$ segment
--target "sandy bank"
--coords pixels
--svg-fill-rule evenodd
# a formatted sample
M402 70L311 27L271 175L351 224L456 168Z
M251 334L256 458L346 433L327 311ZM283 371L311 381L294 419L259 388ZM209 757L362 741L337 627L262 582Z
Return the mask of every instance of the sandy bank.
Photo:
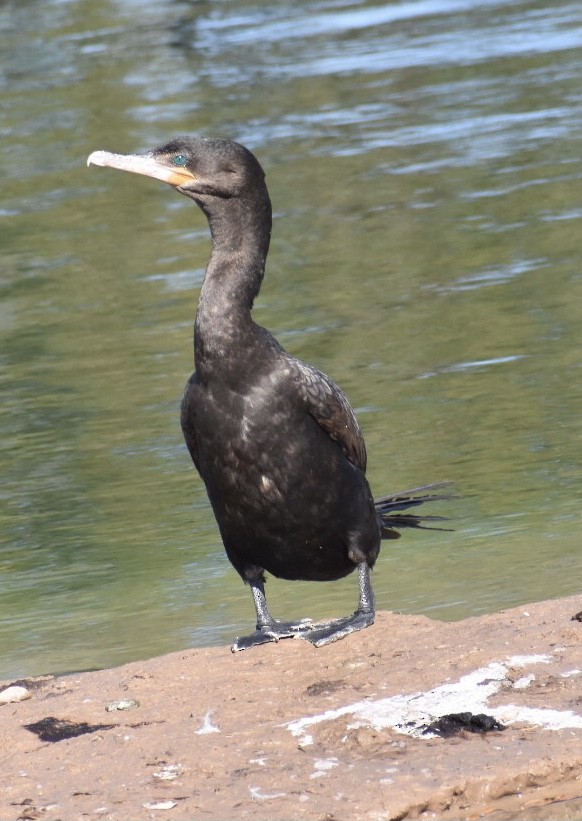
M23 682L31 697L0 706L1 744L0 819L246 819L371 820L413 818L582 818L582 623L571 618L582 606L579 597L539 603L456 623L442 623L422 617L380 613L374 627L320 650L301 640L289 640L233 655L227 647L194 649L108 670ZM434 725L439 716L461 713L465 716ZM458 722L466 728L443 738L438 732L454 731Z

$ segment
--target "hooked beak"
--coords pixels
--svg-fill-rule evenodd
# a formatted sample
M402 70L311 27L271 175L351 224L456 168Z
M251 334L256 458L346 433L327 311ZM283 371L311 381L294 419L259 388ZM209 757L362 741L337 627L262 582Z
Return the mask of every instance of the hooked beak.
M138 174L160 180L175 187L180 187L196 178L187 167L170 167L152 155L125 155L102 151L95 151L87 158L87 166L94 165L113 168Z

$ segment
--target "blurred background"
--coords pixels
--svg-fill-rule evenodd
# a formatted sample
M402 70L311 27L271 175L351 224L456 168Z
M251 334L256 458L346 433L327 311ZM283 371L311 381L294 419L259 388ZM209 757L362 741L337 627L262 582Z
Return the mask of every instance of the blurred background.
M255 624L251 596L227 561L205 493L183 444L178 418L182 389L193 367L192 324L210 243L205 219L195 206L160 183L84 165L91 150L140 151L180 134L228 137L247 144L265 167L274 207L273 244L254 319L272 330L288 350L329 373L348 393L367 436L370 482L376 496L438 480L453 480L462 498L429 511L453 517L451 533L413 533L385 545L373 575L378 607L453 620L581 590L580 493L582 446L581 110L582 18L575 0L415 0L392 2L345 0L198 0L4 0L0 5L0 176L0 678L109 666L193 645L226 644ZM357 599L357 579L326 584L268 581L268 596L275 615L324 618L353 612Z

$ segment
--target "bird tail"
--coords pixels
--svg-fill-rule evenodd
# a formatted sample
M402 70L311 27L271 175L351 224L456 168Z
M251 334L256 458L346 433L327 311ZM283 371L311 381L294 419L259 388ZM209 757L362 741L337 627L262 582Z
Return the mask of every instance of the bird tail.
M450 487L451 483L445 482L422 486L376 499L375 505L381 529L381 539L395 539L400 537L399 528L412 528L436 530L450 530L450 528L435 527L424 523L430 522L445 521L445 517L437 516L420 516L413 514L400 512L427 502L445 500L456 498L454 494L443 492L431 492L437 489Z

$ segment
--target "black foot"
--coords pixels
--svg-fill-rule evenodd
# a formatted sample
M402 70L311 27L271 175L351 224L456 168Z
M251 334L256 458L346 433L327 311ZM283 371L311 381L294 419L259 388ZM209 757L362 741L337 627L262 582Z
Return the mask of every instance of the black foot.
M310 619L303 619L298 622L288 622L274 621L257 629L254 633L248 636L237 637L231 648L232 652L244 650L259 645L271 642L277 642L281 639L301 636L307 631L311 629L312 623Z
M357 611L351 616L330 622L320 627L318 626L299 635L299 637L309 641L316 647L323 646L339 640L343 638L351 633L356 632L370 626L374 623L374 611Z

